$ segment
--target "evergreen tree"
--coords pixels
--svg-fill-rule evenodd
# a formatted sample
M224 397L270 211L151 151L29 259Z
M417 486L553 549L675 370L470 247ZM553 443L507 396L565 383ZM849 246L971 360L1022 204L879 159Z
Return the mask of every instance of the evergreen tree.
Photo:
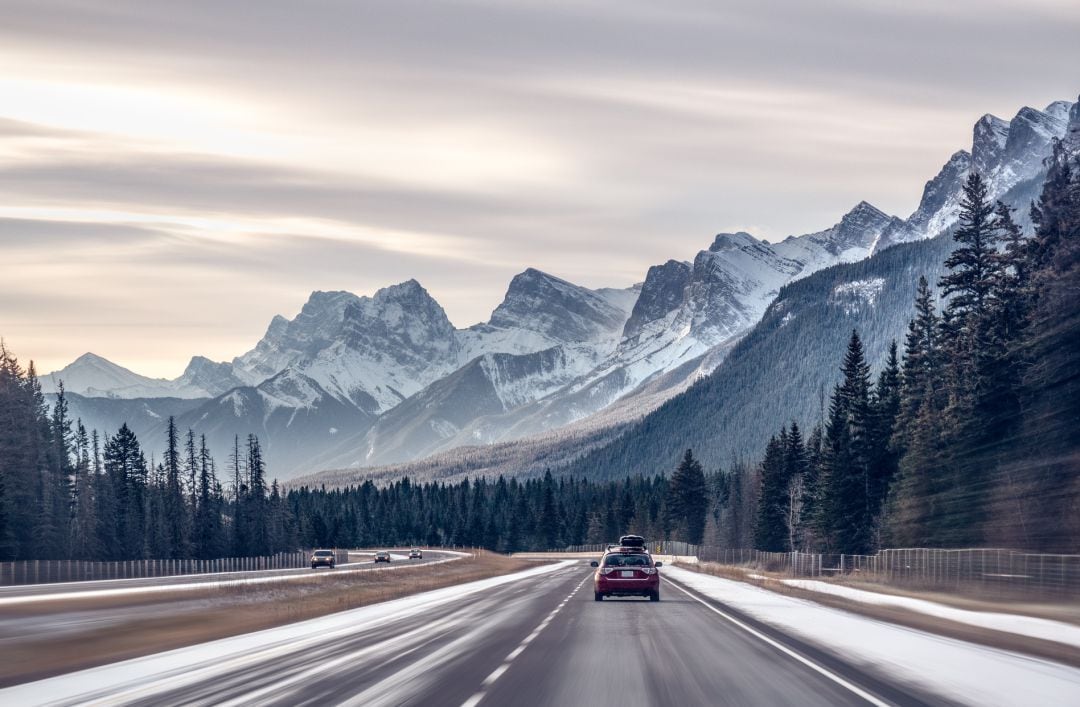
M542 494L538 510L537 523L538 546L545 549L557 549L561 547L560 538L560 523L555 496L555 485L550 470L546 470L541 487Z
M145 495L147 471L145 458L136 437L125 423L117 433L106 441L104 451L104 468L111 487L111 501L100 519L107 524L102 544L108 557L120 559L134 559L142 557L146 539L145 530Z
M243 460L240 451L239 435L234 435L233 451L230 457L233 478L232 489L233 499L231 525L232 530L231 545L231 552L236 556L245 556L250 542L250 530L248 526L247 499L247 486L244 481ZM323 544L321 541L308 544Z
M780 437L773 436L766 448L764 458L760 466L760 479L761 485L755 530L754 544L757 549L774 552L784 552L790 549L788 543L789 537L787 525L787 492L788 482L785 465L785 449L787 445L787 428L781 430Z
M893 341L890 346L885 364L879 375L871 400L871 426L869 444L869 466L870 482L869 491L870 515L877 520L884 508L889 488L897 471L899 456L893 442L901 404L901 380L897 344Z
M164 557L171 558L189 557L188 538L188 530L186 526L187 512L181 474L181 466L178 434L174 419L171 415L168 420L166 432L166 447L163 465L165 487L163 497L162 520L164 528Z
M206 445L205 435L202 436L200 453L196 462L194 452L193 435L189 430L188 441L192 449L189 455L193 467L198 469L198 492L195 515L193 545L194 556L200 559L210 559L221 556L224 550L221 535L221 500L215 492L215 480Z
M998 236L995 220L995 208L988 198L987 184L978 173L972 171L964 185L960 206L960 224L953 236L957 246L946 260L944 265L951 271L940 280L944 295L952 297L949 303L950 312L961 319L982 317L988 307L994 284L995 265ZM967 321L960 321L961 326L969 325Z
M909 324L901 375L898 414L890 447L897 460L897 480L889 490L887 533L891 543L909 547L927 535L926 510L936 503L936 490L943 481L938 477L944 464L940 451L942 435L942 416L945 405L943 363L944 355L941 342L942 328L928 283L924 277L920 277L915 304L915 316Z
M835 390L830 403L829 417L825 432L825 437L814 523L817 536L829 551L856 554L868 552L873 545L874 518L870 495L871 428L869 368L865 361L862 344L857 332L852 331L842 369L843 381Z
M37 506L36 475L41 448L35 443L39 438L34 429L40 426L40 413L35 404L32 385L26 372L21 367L13 353L0 340L0 482L3 486L4 494L0 508L0 558L7 560L34 558L34 542L32 534Z
M792 420L787 436L784 457L784 463L786 483L785 514L785 525L787 533L787 549L798 550L805 546L803 539L803 508L805 500L810 463L806 447L798 423Z
M248 438L247 468L248 474L248 490L245 497L244 510L245 522L248 532L248 541L245 554L259 556L268 554L267 499L267 487L265 479L265 469L260 444L255 434L250 434Z
M997 483L1003 492L995 498L993 540L998 543L1071 554L1080 550L1080 469L1080 361L1080 156L1070 156L1059 143L1052 157L1044 188L1033 214L1036 228L1030 247L1031 305L1021 334L1011 347L1022 362L1018 392L1023 418L1011 437L1012 445L1002 451L1002 469Z
M85 560L97 558L101 553L96 544L97 537L96 502L94 497L97 487L94 464L91 459L92 452L96 456L97 437L95 432L93 448L87 430L80 419L76 426L75 445L77 458L74 483L74 519L72 525L70 544L72 558Z
M669 515L672 527L679 534L676 538L692 544L698 544L702 542L709 500L708 491L702 466L693 456L692 451L688 448L670 480L668 492Z

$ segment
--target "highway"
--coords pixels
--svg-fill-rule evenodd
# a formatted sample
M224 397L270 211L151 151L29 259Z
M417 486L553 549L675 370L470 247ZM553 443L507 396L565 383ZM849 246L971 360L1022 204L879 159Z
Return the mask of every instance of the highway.
M843 660L665 579L659 604L637 599L593 601L590 569L581 561L566 562L426 593L261 632L234 637L0 690L0 704L23 704L426 705L600 705L780 705L953 704L949 699L920 690L877 669Z

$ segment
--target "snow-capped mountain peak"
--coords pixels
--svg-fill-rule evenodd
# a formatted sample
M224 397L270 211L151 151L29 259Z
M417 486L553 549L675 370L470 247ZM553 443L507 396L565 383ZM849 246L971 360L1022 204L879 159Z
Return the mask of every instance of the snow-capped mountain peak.
M1069 119L1070 110L1074 107L1074 103L1069 101L1062 100L1050 103L1043 111L1045 113L1053 117L1063 120L1067 122Z
M669 313L677 309L683 304L692 269L691 262L668 260L665 264L650 267L630 317L624 326L623 339L629 339L638 335L646 323L662 319Z
M957 222L963 183L972 169L982 175L988 184L988 193L992 199L1011 198L1014 206L1024 206L1037 195L1038 184L1045 169L1044 160L1051 153L1054 141L1067 135L1068 123L1065 116L1076 109L1075 104L1065 101L1056 101L1042 111L1028 107L1022 107L1010 122L989 114L983 116L973 125L971 153L962 150L954 153L934 178L927 183L918 207L907 220L887 228L875 249L881 249L897 243L930 238L942 233ZM1026 218L1026 208L1018 212L1021 219Z
M1010 123L990 114L986 114L976 122L973 131L973 142L971 151L973 168L981 173L986 173L999 161L1004 150L1009 133Z
M759 245L759 241L747 232L740 231L733 233L720 233L715 236L713 242L708 249L711 252L717 252L732 251L748 247L754 247Z
M557 342L584 343L621 329L628 313L615 306L605 297L595 292L533 268L529 268L512 279L504 299L494 311L488 323L490 327L530 329Z
M193 356L184 372L176 382L183 386L189 386L206 391L211 396L217 396L233 388L245 384L244 380L235 375L233 365L228 362L216 362L202 356Z
M92 397L136 398L141 397L172 397L192 399L211 396L209 392L194 382L181 378L174 381L145 377L97 355L89 352L82 355L63 369L42 376L40 380L43 393L56 393L62 380L66 391Z

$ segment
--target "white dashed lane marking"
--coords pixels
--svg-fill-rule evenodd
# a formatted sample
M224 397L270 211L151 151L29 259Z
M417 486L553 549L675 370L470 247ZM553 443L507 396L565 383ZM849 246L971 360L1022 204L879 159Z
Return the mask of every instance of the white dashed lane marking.
M499 679L508 669L513 660L517 658L534 639L550 624L553 619L591 577L588 573L582 580L534 629L514 650L509 653L501 664L490 674L486 677L482 684L482 689L473 695L463 703L462 707L474 707L484 699L487 689Z

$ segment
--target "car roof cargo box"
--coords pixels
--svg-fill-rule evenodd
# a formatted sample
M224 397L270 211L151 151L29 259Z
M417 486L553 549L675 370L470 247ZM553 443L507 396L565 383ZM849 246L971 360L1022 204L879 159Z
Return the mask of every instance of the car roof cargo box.
M643 537L635 535L625 535L620 538L619 545L626 547L632 547L643 548L645 545L645 541Z

